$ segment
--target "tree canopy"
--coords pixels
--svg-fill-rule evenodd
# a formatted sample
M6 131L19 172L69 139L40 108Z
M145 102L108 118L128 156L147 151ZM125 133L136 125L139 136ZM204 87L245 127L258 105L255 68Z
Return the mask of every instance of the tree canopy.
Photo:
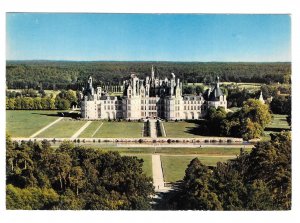
M95 62L79 62L57 61L8 61L6 67L7 78L6 79L7 87L13 89L24 89L28 88L39 89L51 89L49 90L64 89L66 90L71 89L76 90L81 88L85 83L88 76L92 75L94 79L94 83L98 85L119 85L124 80L129 78L131 72L137 73L142 79L150 74L151 65L154 65L157 75L162 78L168 76L173 72L175 75L186 83L202 83L209 84L214 82L214 77L219 76L223 81L242 82L275 83L279 82L284 84L290 76L291 70L291 63L245 63L199 62Z
M76 146L69 142L65 142L60 145L58 149L54 150L46 140L41 143L29 142L20 144L13 142L7 136L7 152L6 163L7 169L7 209L68 209L97 210L128 210L151 209L150 201L154 191L151 178L147 177L142 171L143 160L136 157L128 156L122 156L116 152L109 152L105 153L100 150L92 149Z
M249 154L242 150L238 157L225 163L219 163L214 167L204 165L196 158L191 161L186 170L185 175L182 181L177 183L177 189L165 195L158 206L162 209L185 210L287 210L291 210L291 136L289 132L284 132L272 135L272 140L268 142L262 142L257 144Z

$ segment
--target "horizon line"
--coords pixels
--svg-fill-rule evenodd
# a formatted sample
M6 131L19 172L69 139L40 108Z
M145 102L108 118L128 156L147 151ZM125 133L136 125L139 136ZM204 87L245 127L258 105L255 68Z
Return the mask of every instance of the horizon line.
M158 62L173 62L192 63L292 63L292 61L219 61L221 60L215 61L201 61L189 60L191 61L185 60L159 60L74 60L54 59L10 59L5 61L8 62L28 62L39 61L44 62L42 61L59 62L153 62L157 63Z

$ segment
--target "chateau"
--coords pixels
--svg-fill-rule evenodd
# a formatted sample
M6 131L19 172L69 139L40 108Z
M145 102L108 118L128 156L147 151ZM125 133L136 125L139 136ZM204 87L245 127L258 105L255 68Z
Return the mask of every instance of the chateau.
M135 74L131 74L131 78L123 83L123 96L109 96L106 92L102 91L102 87L93 88L93 82L92 77L89 77L86 87L82 89L81 104L81 117L84 119L130 119L132 120L150 118L158 118L171 120L182 119L197 119L202 118L206 113L208 107L223 107L227 110L227 104L226 95L224 95L219 85L219 78L217 77L213 87L206 90L203 94L197 95L183 95L182 90L182 82L172 73L170 79L166 78L162 80L156 78L154 70L152 65L151 76L147 76L145 80L139 79Z

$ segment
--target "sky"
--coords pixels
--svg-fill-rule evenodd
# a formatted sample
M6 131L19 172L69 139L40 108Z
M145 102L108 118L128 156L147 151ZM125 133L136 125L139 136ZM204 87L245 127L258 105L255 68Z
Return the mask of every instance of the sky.
M287 15L223 14L92 14L52 13L6 13L6 60L65 60L88 61L104 60L125 61L191 61L208 62L213 61L236 62L279 62L291 61L291 17Z

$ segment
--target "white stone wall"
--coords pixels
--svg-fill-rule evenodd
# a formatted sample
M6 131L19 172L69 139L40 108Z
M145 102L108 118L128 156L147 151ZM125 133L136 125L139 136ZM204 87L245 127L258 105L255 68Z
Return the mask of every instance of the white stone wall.
M205 101L203 97L196 96L186 97L182 97L182 82L181 84L178 78L176 84L175 75L173 74L172 78L168 83L168 79L163 80L170 85L170 91L169 96L164 96L161 100L158 96L149 97L149 89L150 85L149 78L146 78L146 88L139 84L139 79L134 75L130 81L129 79L130 84L127 89L127 96L124 96L121 101L118 101L117 97L110 97L102 98L101 94L102 92L101 87L97 87L96 91L93 95L94 100L89 101L85 100L82 101L81 108L82 118L87 119L113 119L117 118L134 119L161 117L171 120L182 119L197 119L202 118L206 110L202 110L203 106L219 108L220 107L227 109L227 103L226 96L220 96L219 101ZM155 85L159 85L158 79L155 79ZM161 113L158 111L160 106L162 106ZM93 87L91 92L94 92ZM143 99L144 103L141 103Z
M82 104L81 110L82 114L82 118L87 119L98 119L98 118L97 101L95 100L91 101L83 101Z

